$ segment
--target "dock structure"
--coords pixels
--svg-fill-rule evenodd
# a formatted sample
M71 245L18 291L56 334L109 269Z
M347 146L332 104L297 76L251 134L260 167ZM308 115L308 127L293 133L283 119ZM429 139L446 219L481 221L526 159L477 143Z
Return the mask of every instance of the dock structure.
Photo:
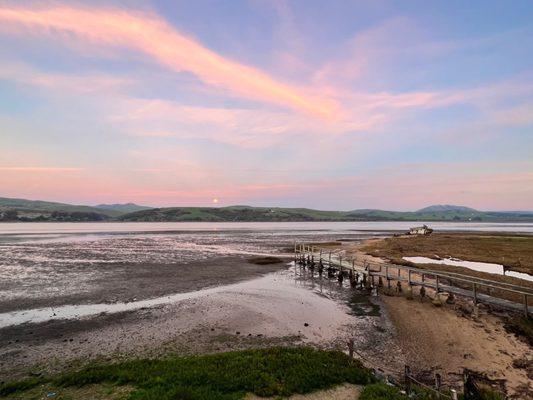
M341 284L346 277L350 281L350 285L355 288L380 289L395 290L400 293L404 290L413 292L414 287L418 289L419 296L423 297L428 294L428 290L434 293L436 297L447 296L446 301L453 301L454 296L472 299L474 305L483 304L490 307L518 312L523 312L526 317L533 315L533 288L529 287L475 277L463 274L447 272L441 272L388 263L370 262L366 260L351 258L341 249L322 246L315 244L295 243L294 252L294 259L295 263L312 270L318 269L319 276L326 270L328 278L336 277Z

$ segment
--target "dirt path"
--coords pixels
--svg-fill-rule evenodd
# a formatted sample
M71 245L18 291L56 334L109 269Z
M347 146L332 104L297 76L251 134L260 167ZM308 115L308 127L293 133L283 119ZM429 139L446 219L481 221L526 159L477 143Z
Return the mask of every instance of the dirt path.
M299 394L288 397L287 400L357 400L361 392L361 387L356 385L348 384L344 384L330 389L317 391L309 394L303 395ZM261 400L274 399L272 398L268 398L260 397L253 395L249 395L245 397L245 400Z

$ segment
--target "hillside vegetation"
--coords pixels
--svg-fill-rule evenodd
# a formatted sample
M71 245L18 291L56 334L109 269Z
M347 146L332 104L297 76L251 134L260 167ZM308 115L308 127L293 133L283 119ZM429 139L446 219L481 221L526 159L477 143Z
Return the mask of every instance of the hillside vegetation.
M183 207L151 208L130 203L124 204L104 204L96 206L73 205L61 203L20 199L0 198L0 221L14 222L19 221L63 221L67 222L96 221L164 222L191 221L218 222L249 221L279 222L320 221L442 221L529 222L533 221L533 212L482 212L467 207L444 205L437 205L411 212L403 212L368 209L345 211L326 211L303 208L257 207L242 206L218 207Z
M188 207L156 208L122 215L118 219L124 221L143 221L147 222L180 221L209 221L213 222L236 221L285 221L289 222L306 221L479 221L533 221L533 214L529 213L486 212L458 210L428 211L403 212L374 210L334 211L324 211L302 208L280 208L248 207L239 206L235 207L208 208Z

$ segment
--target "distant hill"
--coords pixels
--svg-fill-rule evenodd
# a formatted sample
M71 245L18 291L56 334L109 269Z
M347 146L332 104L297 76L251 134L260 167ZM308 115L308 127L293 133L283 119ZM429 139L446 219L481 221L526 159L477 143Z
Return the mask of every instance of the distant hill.
M420 213L441 212L447 212L451 211L460 212L473 212L475 213L480 212L472 208L467 207L463 206L449 205L433 205L421 209L416 211L416 212Z
M185 207L159 208L131 213L119 217L119 220L126 221L209 221L213 222L236 221L338 221L345 220L345 213L336 211L323 211L301 208L276 208L240 206L232 206L228 207L213 208L205 207Z
M128 213L145 210L151 209L152 207L143 206L132 203L127 203L123 204L99 204L94 207L102 210L115 211L121 213Z
M304 208L257 207L243 205L226 207L183 207L151 208L130 203L122 204L102 204L94 207L51 202L20 199L0 198L0 221L144 221L148 222L179 221L205 221L209 222L250 221L280 222L315 221L471 221L498 222L533 222L533 212L529 211L478 211L468 207L448 205L434 205L412 212L406 212L366 209L347 211L327 211Z
M118 219L124 221L209 221L217 222L230 221L285 221L289 222L304 221L459 221L490 221L494 222L533 221L533 214L510 212L489 212L456 210L403 212L367 209L363 210L341 211L325 211L302 208L281 208L249 207L235 206L218 208L184 207L159 208L131 213L120 216Z
M74 205L62 203L12 198L0 198L0 220L7 221L66 221L70 222L87 221L101 221L110 220L122 213L111 210L104 210L93 207L82 205Z

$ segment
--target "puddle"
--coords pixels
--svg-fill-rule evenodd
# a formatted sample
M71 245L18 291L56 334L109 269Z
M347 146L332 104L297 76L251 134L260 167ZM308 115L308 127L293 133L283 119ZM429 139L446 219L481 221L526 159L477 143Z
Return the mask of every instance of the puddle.
M452 258L440 259L434 259L426 257L403 257L404 260L419 264L443 264L462 267L481 272L485 272L498 275L503 275L517 278L529 281L533 281L533 275L503 269L505 268L500 264L478 262L466 261Z
M349 297L348 304L351 310L350 314L357 316L369 316L380 317L380 306L373 303L368 295L359 292L355 292Z

